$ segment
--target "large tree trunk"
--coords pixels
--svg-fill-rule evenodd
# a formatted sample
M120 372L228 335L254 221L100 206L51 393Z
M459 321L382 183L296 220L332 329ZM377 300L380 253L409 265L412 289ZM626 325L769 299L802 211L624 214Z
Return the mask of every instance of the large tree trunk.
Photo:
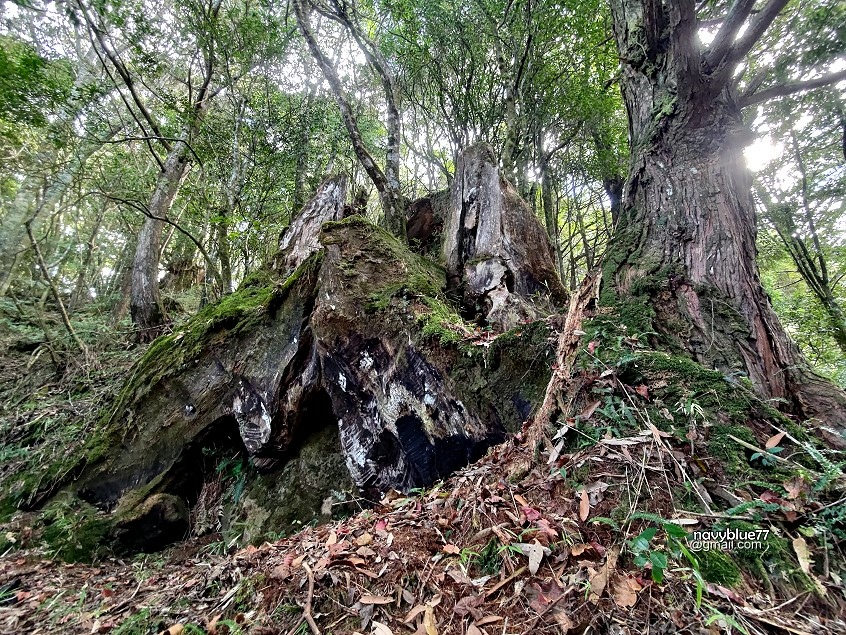
M296 508L303 523L311 519L326 498L347 485L368 492L427 486L478 456L525 420L549 379L550 328L544 319L477 347L459 347L459 332L469 332L454 314L443 293L447 281L442 268L414 254L389 234L356 215L343 221L346 177L328 179L281 237L279 254L233 294L209 306L173 334L157 340L132 372L126 389L102 417L95 434L81 455L88 464L73 486L81 496L103 507L117 506L112 519L127 548L148 547L183 536L188 518L184 503L197 504L204 478L215 473L203 450L220 449L252 457L252 464L264 473L246 475L245 499L234 512L251 516L251 524L276 531L287 527ZM172 523L163 524L154 518L162 496L182 509ZM329 437L318 459L303 459L319 436ZM138 518L152 520L156 532L133 531ZM506 213L509 208L488 206L487 214ZM527 253L529 244L511 255ZM505 234L518 241L523 234ZM516 273L527 271L514 262ZM261 497L248 492L263 489Z
M761 398L786 400L791 411L803 418L817 417L823 424L823 433L838 445L846 445L843 437L846 395L808 370L803 359L782 328L761 285L756 260L756 229L750 177L741 152L747 138L730 82L718 89L702 81L693 37L684 37L685 31L696 27L684 21L684 10L668 9L652 16L647 9L652 3L612 0L617 45L624 63L621 84L629 116L632 160L624 191L619 223L603 271L603 302L627 306L627 315L641 314L627 325L641 331L658 331L661 346L684 351L706 367L747 375Z

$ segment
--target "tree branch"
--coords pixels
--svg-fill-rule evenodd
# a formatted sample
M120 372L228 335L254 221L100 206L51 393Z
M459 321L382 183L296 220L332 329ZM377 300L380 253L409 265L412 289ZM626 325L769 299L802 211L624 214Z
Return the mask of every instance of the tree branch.
M197 248L210 268L214 279L221 289L223 288L222 279L213 261L203 246L192 234L182 227L176 222L164 217L159 217L152 214L142 205L136 202L111 195L106 192L100 191L97 194L115 202L124 204L138 211L150 219L160 221L172 226L178 231L188 238Z
M742 59L754 46L790 0L770 0L752 19L743 35L735 41L724 57L725 69L720 73L726 80L731 72L731 67Z
M201 159L193 148L185 139L173 137L166 137L148 136L129 136L119 139L107 140L102 143L115 144L134 141L146 141L150 140L161 141L166 141L176 143L184 143L197 161L201 168L204 167Z
M343 86L334 65L325 55L318 44L310 22L309 9L305 5L305 0L294 0L294 9L299 27L311 53L321 70L332 91L340 111L342 120L348 133L356 156L367 174L377 189L386 219L393 215L398 204L389 180L365 146L352 106L344 93Z
M749 90L741 96L739 100L739 104L741 108L761 103L773 98L787 96L801 92L827 86L833 84L846 80L846 69L840 71L827 74L815 79L778 84L769 88L748 94Z
M120 76L129 91L132 98L145 120L156 135L161 138L164 138L157 124L139 96L136 91L132 77L126 67L120 59L116 51L114 51L107 45L103 36L104 30L99 27L89 15L87 9L81 0L77 0L77 4L88 26L90 31L94 36L99 44L102 51L109 59ZM170 152L170 146L165 142L161 142L166 151Z
M33 218L25 223L25 229L34 250L39 268L48 286L59 311L63 324L74 342L83 354L84 360L88 362L89 352L86 346L79 338L74 330L58 290L51 276L38 243L35 239L31 227Z
M728 53L739 31L749 16L755 4L755 0L734 0L727 14L706 55L705 62L707 68L712 70L717 68Z

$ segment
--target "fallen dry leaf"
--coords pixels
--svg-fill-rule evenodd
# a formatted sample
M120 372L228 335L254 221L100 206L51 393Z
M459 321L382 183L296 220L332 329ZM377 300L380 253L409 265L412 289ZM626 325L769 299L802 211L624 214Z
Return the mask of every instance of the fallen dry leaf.
M786 436L786 432L781 432L775 435L774 435L767 440L765 444L765 449L771 449L778 446L779 442Z
M364 605L381 605L390 604L394 602L394 598L386 596L363 595L359 600L360 603Z
M590 504L588 494L586 489L581 489L581 496L579 508L579 516L582 521L586 521L589 515L590 511Z
M602 596L609 581L610 575L616 568L616 564L619 554L619 548L615 547L609 550L606 561L594 575L590 578L591 587L589 597L589 601L596 604Z
M792 540L793 547L800 565L801 570L813 581L818 591L822 595L826 595L826 589L811 570L813 562L809 548L804 538L800 536Z
M424 612L423 625L427 635L438 635L438 631L437 626L435 621L434 612L432 606L427 606Z
M393 631L385 624L374 620L372 623L372 635L393 635Z
M161 635L181 635L184 630L184 626L178 623L171 626L167 629L163 631Z
M616 605L623 608L632 607L637 601L637 593L643 588L635 579L617 575L615 575L612 582L611 589L611 595Z

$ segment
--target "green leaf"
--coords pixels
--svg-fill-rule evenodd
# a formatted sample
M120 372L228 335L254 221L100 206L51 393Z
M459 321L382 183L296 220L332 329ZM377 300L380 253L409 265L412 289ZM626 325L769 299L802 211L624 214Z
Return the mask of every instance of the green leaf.
M651 551L649 557L649 559L653 566L653 569L657 568L660 569L666 569L668 565L668 560L666 554L661 552Z
M676 524L672 523L665 523L663 526L664 530L670 535L677 538L684 538L687 536L687 532L680 526Z

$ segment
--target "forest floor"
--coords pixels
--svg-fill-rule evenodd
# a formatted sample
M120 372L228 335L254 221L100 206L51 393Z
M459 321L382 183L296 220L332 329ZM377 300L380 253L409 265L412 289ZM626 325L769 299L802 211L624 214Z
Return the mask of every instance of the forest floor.
M105 559L95 564L65 564L49 559L39 548L8 553L0 561L0 633L110 633L122 635L150 633L310 633L544 633L841 633L846 632L846 601L834 578L813 578L820 587L796 591L773 580L768 583L745 574L729 586L706 582L689 566L669 564L657 583L649 568L667 561L652 555L653 565L636 567L638 529L648 522L633 519L628 532L617 530L603 514L619 502L608 494L618 486L642 488L644 496L661 495L660 480L676 478L660 435L640 435L626 445L603 443L568 456L553 474L534 464L518 438L494 449L488 456L426 492L408 496L390 493L379 506L330 525L310 528L283 540L227 554L213 536L129 560ZM588 485L575 495L562 474L567 470L581 470ZM700 523L698 518L667 509L677 523ZM669 552L670 533L663 544L649 544L656 553Z
M164 551L125 558L105 557L92 564L66 563L41 539L39 511L17 512L0 530L0 633L224 634L391 633L441 634L598 633L719 633L846 634L846 567L842 543L814 530L809 520L842 505L842 488L828 491L826 500L813 493L813 473L807 471L786 480L770 467L733 480L716 457L694 454L694 442L675 438L650 424L631 434L595 437L564 446L547 441L551 455L534 456L520 434L491 450L484 458L428 490L405 495L390 491L380 504L328 525L308 528L276 542L240 548L215 533L187 541ZM4 497L16 489L20 474L71 456L139 351L125 344L98 351L96 364L70 356L58 374L45 346L6 349L0 357L0 475ZM758 547L694 551L685 531L725 528L726 523L764 528L769 534ZM735 511L706 513L697 503L696 469L709 476L712 493L743 504L722 504ZM99 339L116 341L96 332L89 339L93 349ZM841 532L843 520L832 519L828 525ZM739 447L744 466L752 451ZM647 393L646 387L632 387L631 394ZM22 499L22 508L39 502ZM600 381L620 381L604 374Z

